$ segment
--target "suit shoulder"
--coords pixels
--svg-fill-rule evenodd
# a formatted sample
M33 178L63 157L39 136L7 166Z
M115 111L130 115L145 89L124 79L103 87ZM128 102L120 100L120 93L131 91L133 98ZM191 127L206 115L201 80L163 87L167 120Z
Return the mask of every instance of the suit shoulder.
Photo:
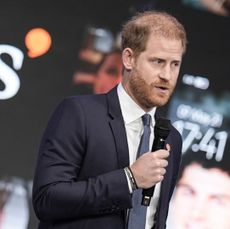
M93 95L79 95L66 97L64 98L58 103L57 107L58 109L62 108L66 108L83 107L98 106L100 103L103 104L105 103L106 97L104 94L97 95L91 94Z
M80 95L67 97L62 100L58 106L68 110L77 111L81 110L82 112L86 114L90 114L100 112L105 112L107 109L106 95L104 94L99 94L97 95L94 94L90 95Z

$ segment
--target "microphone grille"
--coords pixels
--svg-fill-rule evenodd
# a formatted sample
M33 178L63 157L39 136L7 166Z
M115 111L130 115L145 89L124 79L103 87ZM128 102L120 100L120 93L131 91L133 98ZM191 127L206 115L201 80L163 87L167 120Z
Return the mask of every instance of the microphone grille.
M156 137L157 136L158 136L164 139L166 139L168 136L171 129L171 123L169 119L163 118L158 118L157 120L156 118L156 123L154 131Z

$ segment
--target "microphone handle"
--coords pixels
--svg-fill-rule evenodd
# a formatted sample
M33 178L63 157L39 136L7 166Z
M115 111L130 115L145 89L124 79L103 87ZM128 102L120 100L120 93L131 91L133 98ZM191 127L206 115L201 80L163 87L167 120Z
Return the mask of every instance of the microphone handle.
M143 189L142 194L142 203L140 203L144 206L149 206L150 204L151 198L153 195L155 189L155 185L152 187L147 189ZM165 147L165 139L161 138L157 138L156 141L154 141L152 149L152 151L155 151L160 149L164 149Z

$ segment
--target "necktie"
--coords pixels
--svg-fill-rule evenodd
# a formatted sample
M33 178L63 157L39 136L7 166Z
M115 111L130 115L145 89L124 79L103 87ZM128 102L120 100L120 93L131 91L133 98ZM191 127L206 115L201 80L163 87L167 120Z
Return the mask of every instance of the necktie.
M128 229L144 229L145 227L146 215L147 207L141 205L142 195L142 189L138 189L133 191L132 201L133 203L133 207L134 208L130 209L129 216L128 225ZM140 142L138 149L137 156L138 157L150 150L149 149L149 142L151 130L150 131L151 116L148 114L146 114L142 116L142 120L144 128L144 129Z

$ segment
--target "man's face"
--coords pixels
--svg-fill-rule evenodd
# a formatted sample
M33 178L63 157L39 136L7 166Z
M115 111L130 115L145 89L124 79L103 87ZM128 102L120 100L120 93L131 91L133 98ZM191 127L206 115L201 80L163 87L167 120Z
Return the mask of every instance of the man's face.
M131 61L129 72L128 80L127 84L123 84L129 94L143 109L148 110L156 106L161 106L167 103L175 87L177 80L180 68L182 58L183 50L182 45L180 40L175 40L158 37L151 34L147 42L145 51L141 52L136 58L132 50L130 51Z
M211 169L206 169L195 163L188 166L185 169L181 178L178 183L178 186L176 190L175 195L172 202L172 210L171 208L173 224L175 229L230 229L230 176L226 173L220 170L215 168Z

